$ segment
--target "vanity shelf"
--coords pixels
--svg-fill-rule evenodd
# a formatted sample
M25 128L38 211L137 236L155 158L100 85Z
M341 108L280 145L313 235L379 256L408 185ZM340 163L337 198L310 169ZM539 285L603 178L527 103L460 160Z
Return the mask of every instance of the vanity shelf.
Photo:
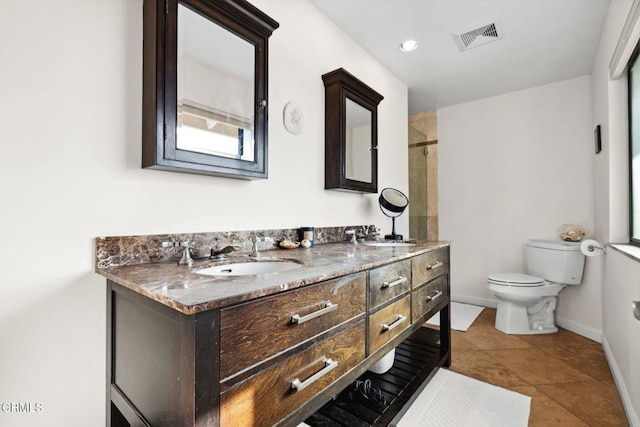
M387 426L401 412L405 405L422 383L430 378L440 366L448 366L450 358L450 349L440 344L440 330L425 327L420 327L397 347L393 367L384 374L376 374L368 371L357 379L362 381L369 380L381 389L387 402L385 408L376 408L362 401L351 399L350 392L354 390L353 385L347 387L332 400L305 421L310 427L335 427L347 425L353 427ZM447 315L444 309L440 315Z

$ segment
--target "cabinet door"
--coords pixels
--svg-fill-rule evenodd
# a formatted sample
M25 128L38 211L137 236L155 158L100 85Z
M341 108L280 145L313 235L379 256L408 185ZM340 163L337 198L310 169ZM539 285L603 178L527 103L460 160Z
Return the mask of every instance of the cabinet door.
M359 273L284 293L221 310L220 355L220 378L224 379L238 372L302 342L318 335L344 322L365 312L366 273Z
M412 285L414 289L433 278L449 271L449 248L447 247L418 256L413 259L412 268Z
M341 67L322 76L325 86L325 189L337 189L373 193L377 193L377 140L377 106L384 97Z
M266 370L222 394L221 399L221 425L226 427L235 426L271 426L298 408L364 360L365 356L365 325L363 320L356 325Z
M404 260L371 270L369 277L369 307L373 309L394 298L410 290L411 288L411 260Z
M410 308L411 310L410 296L408 295L401 299L373 314L369 318L369 354L373 353L410 326Z
M438 304L449 296L448 275L441 275L432 281L414 291L412 295L412 322L416 322Z

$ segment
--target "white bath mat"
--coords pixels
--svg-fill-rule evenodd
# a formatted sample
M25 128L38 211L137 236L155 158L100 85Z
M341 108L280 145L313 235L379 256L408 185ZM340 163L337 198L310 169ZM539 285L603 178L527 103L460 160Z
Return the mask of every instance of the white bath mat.
M527 396L511 391L443 369L439 369L431 380L416 392L416 396L406 405L410 405L400 420L395 425L399 427L456 427L460 426L471 427L527 427L529 418L531 398Z
M451 315L451 328L455 330L466 331L484 309L484 307L454 302L450 304ZM440 316L438 312L434 316L429 319L426 323L433 325L439 326Z

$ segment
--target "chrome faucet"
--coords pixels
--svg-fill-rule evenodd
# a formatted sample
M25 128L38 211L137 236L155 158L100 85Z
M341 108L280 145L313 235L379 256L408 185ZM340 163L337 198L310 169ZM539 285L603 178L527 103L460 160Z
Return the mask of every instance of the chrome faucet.
M256 234L252 234L250 237L250 242L251 240L252 246L250 253L249 251L249 256L253 257L257 257L259 256L258 243L259 239Z
M380 236L380 229L375 227L374 225L368 226L370 225L366 225L361 227L362 233L362 237L366 240L371 240L375 241L379 240Z
M163 248L179 246L184 248L182 253L182 257L177 264L182 265L187 264L190 268L193 264L193 259L191 256L190 247L190 243L187 239L187 241L178 242L172 241L162 242L162 246Z
M183 241L185 242L181 242L178 244L184 248L180 262L179 260L179 265L187 264L190 268L192 266L194 261L193 260L191 256L190 246L190 242L188 241Z
M259 257L260 255L258 247L258 242L263 241L272 241L273 239L269 237L259 237L255 234L250 235L250 240L252 244L252 246L251 250L248 255L251 257Z
M209 259L216 259L220 260L225 258L226 254L236 251L236 247L228 245L221 249L217 249L211 248L211 253Z
M349 229L351 230L345 230L345 234L350 235L351 235L350 243L357 245L358 244L356 236L356 231L353 229Z

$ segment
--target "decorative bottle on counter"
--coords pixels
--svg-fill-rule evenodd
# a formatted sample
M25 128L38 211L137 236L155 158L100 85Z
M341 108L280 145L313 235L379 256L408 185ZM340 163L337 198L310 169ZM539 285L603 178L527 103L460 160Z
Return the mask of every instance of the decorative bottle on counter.
M314 227L301 227L299 230L299 239L302 243L303 240L308 240L313 247L314 243Z

